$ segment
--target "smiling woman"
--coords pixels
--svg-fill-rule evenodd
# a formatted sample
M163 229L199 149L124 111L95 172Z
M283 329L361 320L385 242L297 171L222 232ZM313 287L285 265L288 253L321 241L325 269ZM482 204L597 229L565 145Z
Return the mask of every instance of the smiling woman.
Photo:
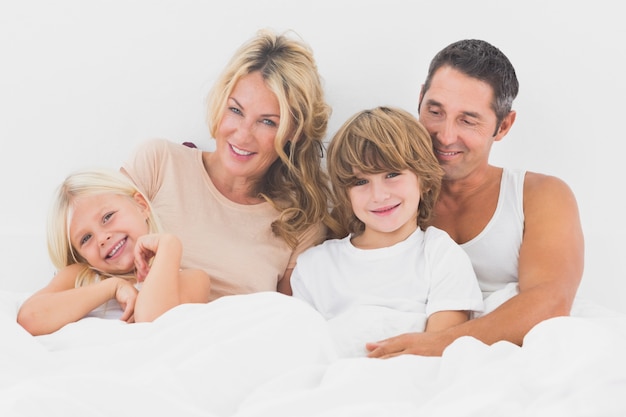
M212 153L162 139L147 140L121 168L150 199L166 230L175 231L185 246L181 266L205 270L212 278L211 300L226 295L273 291L291 294L290 277L298 255L304 250L323 241L328 232L336 229L328 211L329 186L322 165L324 137L331 109L326 102L312 51L305 43L287 33L279 34L263 29L235 53L215 84L208 98L208 124L217 145Z

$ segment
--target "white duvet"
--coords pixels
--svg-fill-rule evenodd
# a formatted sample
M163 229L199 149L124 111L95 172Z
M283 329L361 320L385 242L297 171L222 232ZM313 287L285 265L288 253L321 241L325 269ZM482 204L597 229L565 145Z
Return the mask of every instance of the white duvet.
M89 317L46 336L32 337L14 322L21 295L0 293L0 416L179 416L306 416L329 417L427 416L431 417L494 416L563 416L626 417L626 315L610 312L591 305L578 304L573 316L548 320L536 326L525 338L523 348L504 342L488 346L468 336L455 341L440 357L403 356L386 360L362 358L341 358L327 324L317 313L300 301L274 292L225 297L209 304L179 305L152 323L131 324Z

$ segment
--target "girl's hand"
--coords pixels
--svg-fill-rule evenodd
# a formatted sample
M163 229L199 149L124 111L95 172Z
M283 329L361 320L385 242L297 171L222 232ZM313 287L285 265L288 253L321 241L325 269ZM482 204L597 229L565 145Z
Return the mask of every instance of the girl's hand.
M149 234L140 237L138 240L134 250L135 260L136 274L138 282L143 282L148 274L150 269L150 261L156 254L160 239L160 234Z
M130 323L134 322L134 315L135 303L138 295L138 291L135 287L132 282L126 280L121 278L108 278L116 280L115 294L113 295L124 311L120 319Z

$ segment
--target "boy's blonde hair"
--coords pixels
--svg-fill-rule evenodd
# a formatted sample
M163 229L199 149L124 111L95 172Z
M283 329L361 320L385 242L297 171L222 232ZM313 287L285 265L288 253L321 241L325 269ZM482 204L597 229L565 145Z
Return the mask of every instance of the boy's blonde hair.
M332 139L328 149L327 165L333 190L333 202L332 213L335 220L346 228L344 236L349 233L357 235L363 232L365 225L354 214L349 196L349 190L354 186L356 181L355 170L367 174L376 174L386 172L397 172L408 169L418 177L421 193L418 211L418 226L424 230L430 223L434 206L440 191L443 172L434 154L429 133L414 116L402 109L387 107L378 107L373 109L361 111L346 121Z
M137 193L141 194L148 205L149 212L148 217L148 224L150 233L157 233L161 231L161 226L153 211L149 201L138 189L129 178L118 171L112 170L95 169L76 172L66 177L57 189L49 211L47 229L47 245L50 258L53 264L58 270L73 264L84 264L85 268L77 277L75 285L77 287L94 282L96 277L107 278L109 274L94 269L80 256L71 243L69 229L74 210L73 202L77 197L101 194L113 194L125 196L131 199ZM134 275L130 274L121 277L127 279L134 279Z

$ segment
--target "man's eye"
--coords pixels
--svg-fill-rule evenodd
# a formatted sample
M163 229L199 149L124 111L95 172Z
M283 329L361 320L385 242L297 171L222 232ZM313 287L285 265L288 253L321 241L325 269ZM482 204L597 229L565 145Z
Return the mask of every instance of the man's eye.
M439 116L442 114L440 110L435 108L428 108L427 110L427 114L434 117Z

